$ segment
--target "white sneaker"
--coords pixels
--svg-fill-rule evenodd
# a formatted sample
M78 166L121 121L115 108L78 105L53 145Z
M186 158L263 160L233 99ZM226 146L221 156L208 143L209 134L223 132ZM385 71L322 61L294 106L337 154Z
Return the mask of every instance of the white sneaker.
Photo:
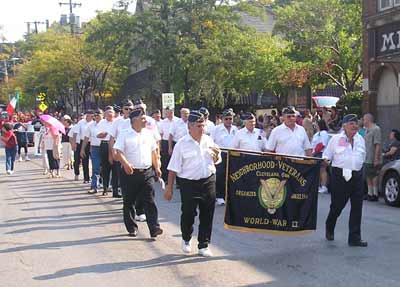
M187 254L191 253L191 241L188 241L188 242L184 240L182 240L181 245L182 251Z
M328 190L326 186L321 186L320 188L319 186L318 192L322 194L324 194L328 193Z
M30 159L28 155L25 157L25 161L30 161Z
M11 175L15 172L13 170L10 170L10 175Z
M212 257L213 255L209 247L205 247L207 248L203 248L199 249L199 253L198 251L199 255L200 255L204 257Z
M76 174L74 180L77 181L79 180L79 176L77 175Z
M7 170L6 172L9 176L10 175L12 174L11 170Z
M145 222L147 219L145 214L142 214L138 216L138 221L141 222Z
M22 160L22 156L20 156L18 160L20 162L24 161Z
M43 174L43 175L47 175L48 174L48 170L46 169L44 169Z
M222 198L217 198L216 200L216 204L219 206L221 206L225 205L225 200Z

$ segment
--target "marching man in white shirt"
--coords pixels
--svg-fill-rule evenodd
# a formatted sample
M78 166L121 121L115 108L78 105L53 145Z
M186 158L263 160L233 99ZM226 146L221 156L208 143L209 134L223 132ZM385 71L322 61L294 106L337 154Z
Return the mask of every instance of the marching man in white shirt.
M97 138L101 141L100 146L101 169L103 184L103 195L107 195L109 190L110 180L110 175L112 170L112 164L109 160L109 142L111 135L115 114L113 106L107 106L105 109L105 118L98 124L97 133ZM118 190L113 191L113 197L118 197ZM112 176L117 176L114 171Z
M237 132L233 138L232 149L238 149L250 151L255 151L260 152L265 150L267 142L267 140L262 130L255 128L256 124L256 120L255 116L251 113L245 113L240 117L245 123L245 127L241 129Z
M175 146L168 168L169 172L168 183L164 196L167 201L171 200L173 195L173 185L176 175L180 180L181 208L182 212L181 219L182 245L182 249L184 253L191 253L191 239L193 231L193 226L198 207L200 222L198 236L198 241L199 255L207 257L213 256L208 246L211 240L212 226L215 207L215 184L216 180L215 175L216 170L215 164L220 162L220 151L218 147L210 137L204 134L205 124L204 116L198 111L192 111L189 116L188 121L189 133L180 140Z
M227 109L222 112L222 124L216 126L211 133L211 137L218 146L224 148L231 148L233 143L233 138L238 131L236 127L232 125L233 119L235 114L232 109ZM226 158L227 160L226 152L222 152L222 161L216 168L216 201L217 205L225 205L225 191L226 169Z
M128 232L130 237L137 237L138 227L135 220L135 204L137 197L141 196L143 199L144 209L151 238L155 238L164 232L160 227L158 221L158 213L154 198L154 177L159 178L161 174L158 157L157 148L157 144L151 131L146 128L146 117L145 112L141 109L137 109L130 114L131 128L121 132L116 141L114 148L117 153L117 158L120 162L122 166L121 179L120 177L123 199L123 214L125 226Z
M205 134L210 136L212 132L215 127L215 124L210 120L209 119L209 114L210 114L207 108L203 107L202 106L199 110L203 115L205 119Z
M305 130L302 126L296 124L296 118L297 116L294 107L290 106L285 108L282 112L283 116L283 123L272 130L272 131L268 140L267 151L282 154L297 156L312 156L312 147L310 143L309 139Z
M162 176L164 181L167 182L168 176L167 167L169 163L170 158L170 154L168 152L168 146L169 132L173 123L180 119L174 116L174 110L168 107L165 109L165 113L166 117L160 122L159 127L159 131L161 135L161 139L160 150L161 160Z
M171 128L169 132L168 145L168 152L171 156L172 154L173 148L177 141L187 135L188 131L188 125L187 123L190 110L186 108L182 108L180 111L181 118L174 122L171 126Z
M92 194L97 193L101 166L100 139L97 138L98 129L99 125L103 118L103 112L101 109L97 109L94 113L95 120L88 124L85 130L84 135L83 141L81 146L80 155L83 161L89 157L89 155L87 152L87 146L90 145L90 154L92 166L91 188L87 193Z
M112 182L111 182L113 193L113 197L121 197L119 193L118 193L121 169L121 166L116 157L116 153L113 149L114 144L118 137L121 132L125 129L131 128L129 116L133 109L133 105L132 101L128 100L124 100L121 104L122 106L122 110L123 116L116 118L113 123L110 134L109 147L109 161L112 166Z
M364 187L362 167L366 156L366 151L365 142L362 136L358 134L358 120L356 115L351 114L345 116L342 120L344 131L332 137L323 153L322 157L331 163L332 169L331 179L333 183L330 188L331 194L331 204L329 214L326 221L326 238L329 242L334 240L334 231L337 219L350 199L351 204L348 242L349 246L367 247L367 242L361 239L361 224Z

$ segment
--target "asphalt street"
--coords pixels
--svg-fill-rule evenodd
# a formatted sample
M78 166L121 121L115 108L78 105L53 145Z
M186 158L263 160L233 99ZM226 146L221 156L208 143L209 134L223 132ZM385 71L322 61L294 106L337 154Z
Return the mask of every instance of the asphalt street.
M50 179L43 175L39 160L17 163L14 176L5 175L4 151L0 153L0 287L94 286L98 287L123 286L327 286L400 286L400 209L386 206L382 200L377 203L364 202L363 238L369 242L369 248L349 248L347 242L348 206L339 219L334 243L324 240L324 223L329 207L329 195L321 195L319 199L318 228L316 232L302 236L277 236L229 231L223 228L224 207L218 207L216 211L211 248L214 254L213 258L203 258L196 255L197 249L193 248L193 255L183 255L180 248L181 241L179 228L180 208L179 196L176 192L172 202L165 202L157 189L157 201L161 226L165 233L154 241L150 239L145 223L139 223L139 237L128 238L122 221L121 199L87 194L88 186L72 180L73 171L63 171L62 178Z

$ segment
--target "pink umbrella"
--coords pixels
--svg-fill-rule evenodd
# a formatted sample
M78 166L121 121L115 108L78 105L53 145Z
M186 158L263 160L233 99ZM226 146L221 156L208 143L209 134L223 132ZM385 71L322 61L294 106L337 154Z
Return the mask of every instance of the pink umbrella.
M64 134L65 134L65 128L63 124L60 121L53 117L47 114L45 114L40 116L40 119L47 123L51 125L51 128L54 133L59 131Z

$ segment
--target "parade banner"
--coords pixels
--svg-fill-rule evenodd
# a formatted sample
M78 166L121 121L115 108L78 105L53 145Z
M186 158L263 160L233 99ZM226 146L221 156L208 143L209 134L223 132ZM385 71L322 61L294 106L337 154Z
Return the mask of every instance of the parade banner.
M294 158L282 155L255 153L236 151L228 151L227 163L225 224L225 228L238 231L280 234L304 234L309 233L316 229L317 219L318 191L319 180L320 160L316 158Z

